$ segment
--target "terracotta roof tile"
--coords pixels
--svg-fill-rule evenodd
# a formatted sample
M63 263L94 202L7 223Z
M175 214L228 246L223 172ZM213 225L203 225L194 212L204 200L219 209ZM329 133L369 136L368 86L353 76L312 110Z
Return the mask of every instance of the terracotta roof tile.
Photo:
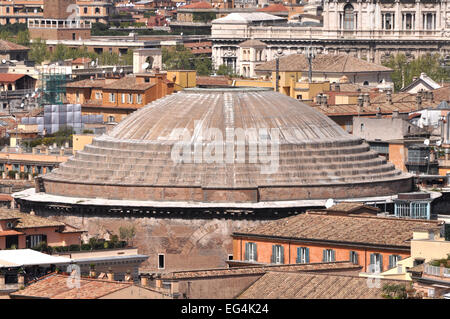
M128 287L132 285L132 283L127 283L94 279L80 278L80 287L68 287L67 282L68 276L59 274L51 274L44 277L24 289L14 293L10 296L15 297L36 297L54 299L96 299Z
M145 83L136 83L136 77L134 76L127 76L110 83L103 86L104 89L125 90L136 90L143 91L148 89L155 85L154 83L149 83L151 82Z
M4 73L0 73L0 82L5 83L13 83L22 78L26 76L25 74L14 74Z
M178 9L212 9L213 7L210 3L204 2L197 2L193 3L179 7Z
M241 294L237 299L338 299L378 299L382 298L382 288L385 283L404 283L404 281L382 280L379 287L372 287L367 284L367 278L346 275L328 274L308 273L302 272L298 273L280 272L268 272L259 279Z
M30 50L30 48L5 40L0 40L0 51L19 51Z
M263 274L269 271L290 271L288 272L297 271L335 271L350 270L356 271L361 269L361 266L353 264L349 262L331 262L329 263L320 263L298 264L272 265L262 264L264 265L257 265L238 267L234 267L219 269L193 270L191 271L182 271L166 273L161 275L161 279L175 279L198 278L221 276L229 276L259 274Z
M262 12L288 12L288 8L281 4L273 4L266 7L257 10L255 11Z
M13 228L20 229L27 228L42 227L63 226L66 224L42 217L25 213L22 213L16 210L8 209L4 208L0 208L0 220L15 219L19 219L18 224Z
M319 54L313 59L312 66L313 72L326 72L343 73L368 72L393 71L392 69L354 57L350 55L340 54L335 55L333 54ZM291 55L284 56L279 59L279 71L306 71L309 69L308 62L305 55L301 54L293 54ZM256 71L275 71L276 60L270 61L260 65L255 68Z
M269 222L255 227L241 230L233 234L235 236L240 235L249 236L253 235L291 239L304 240L329 241L357 244L367 244L376 246L401 247L406 248L410 246L410 241L412 238L414 230L420 227L438 227L441 223L437 221L410 219L404 219L389 217L361 216L351 215L330 215L325 212L309 212L302 214Z

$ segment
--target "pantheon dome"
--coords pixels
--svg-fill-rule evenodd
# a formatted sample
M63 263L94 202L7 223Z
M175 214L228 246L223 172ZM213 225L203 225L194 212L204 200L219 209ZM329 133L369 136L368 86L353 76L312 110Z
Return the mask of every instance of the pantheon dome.
M209 203L248 203L336 198L354 198L392 195L412 190L412 176L398 170L384 158L371 151L368 144L361 139L350 135L328 117L299 101L271 90L252 88L224 89L188 89L162 98L131 114L107 134L94 138L93 142L50 173L42 176L41 183L46 193L61 196L99 198L125 200L201 202Z

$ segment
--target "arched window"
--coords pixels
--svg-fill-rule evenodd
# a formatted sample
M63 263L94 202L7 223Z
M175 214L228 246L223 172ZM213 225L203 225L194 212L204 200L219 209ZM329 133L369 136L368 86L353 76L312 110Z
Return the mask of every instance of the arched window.
M347 4L344 8L344 29L347 30L353 30L354 28L354 9L352 5L351 4Z

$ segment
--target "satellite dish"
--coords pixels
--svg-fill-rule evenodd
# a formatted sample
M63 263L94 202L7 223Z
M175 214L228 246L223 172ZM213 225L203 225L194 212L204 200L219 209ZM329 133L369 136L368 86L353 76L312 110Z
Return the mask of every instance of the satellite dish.
M326 201L325 206L327 209L333 206L334 204L334 200L331 198L330 198Z
M95 61L92 61L91 64L91 66L95 66Z
M122 73L123 73L123 68L121 68L119 72Z
M20 108L23 108L24 107L24 103L21 103Z
M2 63L5 64L6 63L6 59L2 59Z
M144 64L143 62L142 68L145 70L146 69L151 65L147 62L146 62Z
M114 65L113 72L116 72L117 71L117 67L115 66Z
M436 146L440 146L442 142L443 141L440 140L436 141Z
M101 73L105 74L106 72L106 70L102 70L104 71Z
M429 139L425 139L424 142L424 144L428 146L430 144L430 140Z
M29 94L26 94L26 98L29 98Z

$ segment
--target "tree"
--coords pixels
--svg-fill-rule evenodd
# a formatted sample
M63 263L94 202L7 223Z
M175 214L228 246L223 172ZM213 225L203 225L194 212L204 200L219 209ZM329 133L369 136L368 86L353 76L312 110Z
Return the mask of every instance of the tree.
M217 75L221 75L232 76L234 73L231 67L223 64L222 65L221 64L216 72Z
M50 52L49 52L45 41L44 41L39 38L34 40L30 47L29 58L30 60L34 61L38 64L41 64L42 62L50 57Z
M121 226L119 229L119 235L121 240L125 240L128 243L133 240L136 235L136 230L134 225L129 225L131 226Z
M170 70L190 70L194 69L193 60L194 62L194 57L193 53L182 45L176 45L176 47L168 48L162 48L162 62L165 67L165 69Z
M195 64L195 71L196 69L198 75L210 75L212 70L212 63L210 58L204 55L200 55L199 57L195 59L194 66Z
M30 44L30 38L29 31L27 30L23 30L18 32L15 41L16 43L25 46L29 46Z
M392 79L394 83L395 90L397 91L413 82L414 77L419 77L422 72L424 72L434 80L438 82L450 80L450 76L449 71L446 71L440 64L440 56L437 54L433 55L429 54L424 55L411 61L403 54L398 54L394 56L391 56L389 60L382 64L393 69Z

